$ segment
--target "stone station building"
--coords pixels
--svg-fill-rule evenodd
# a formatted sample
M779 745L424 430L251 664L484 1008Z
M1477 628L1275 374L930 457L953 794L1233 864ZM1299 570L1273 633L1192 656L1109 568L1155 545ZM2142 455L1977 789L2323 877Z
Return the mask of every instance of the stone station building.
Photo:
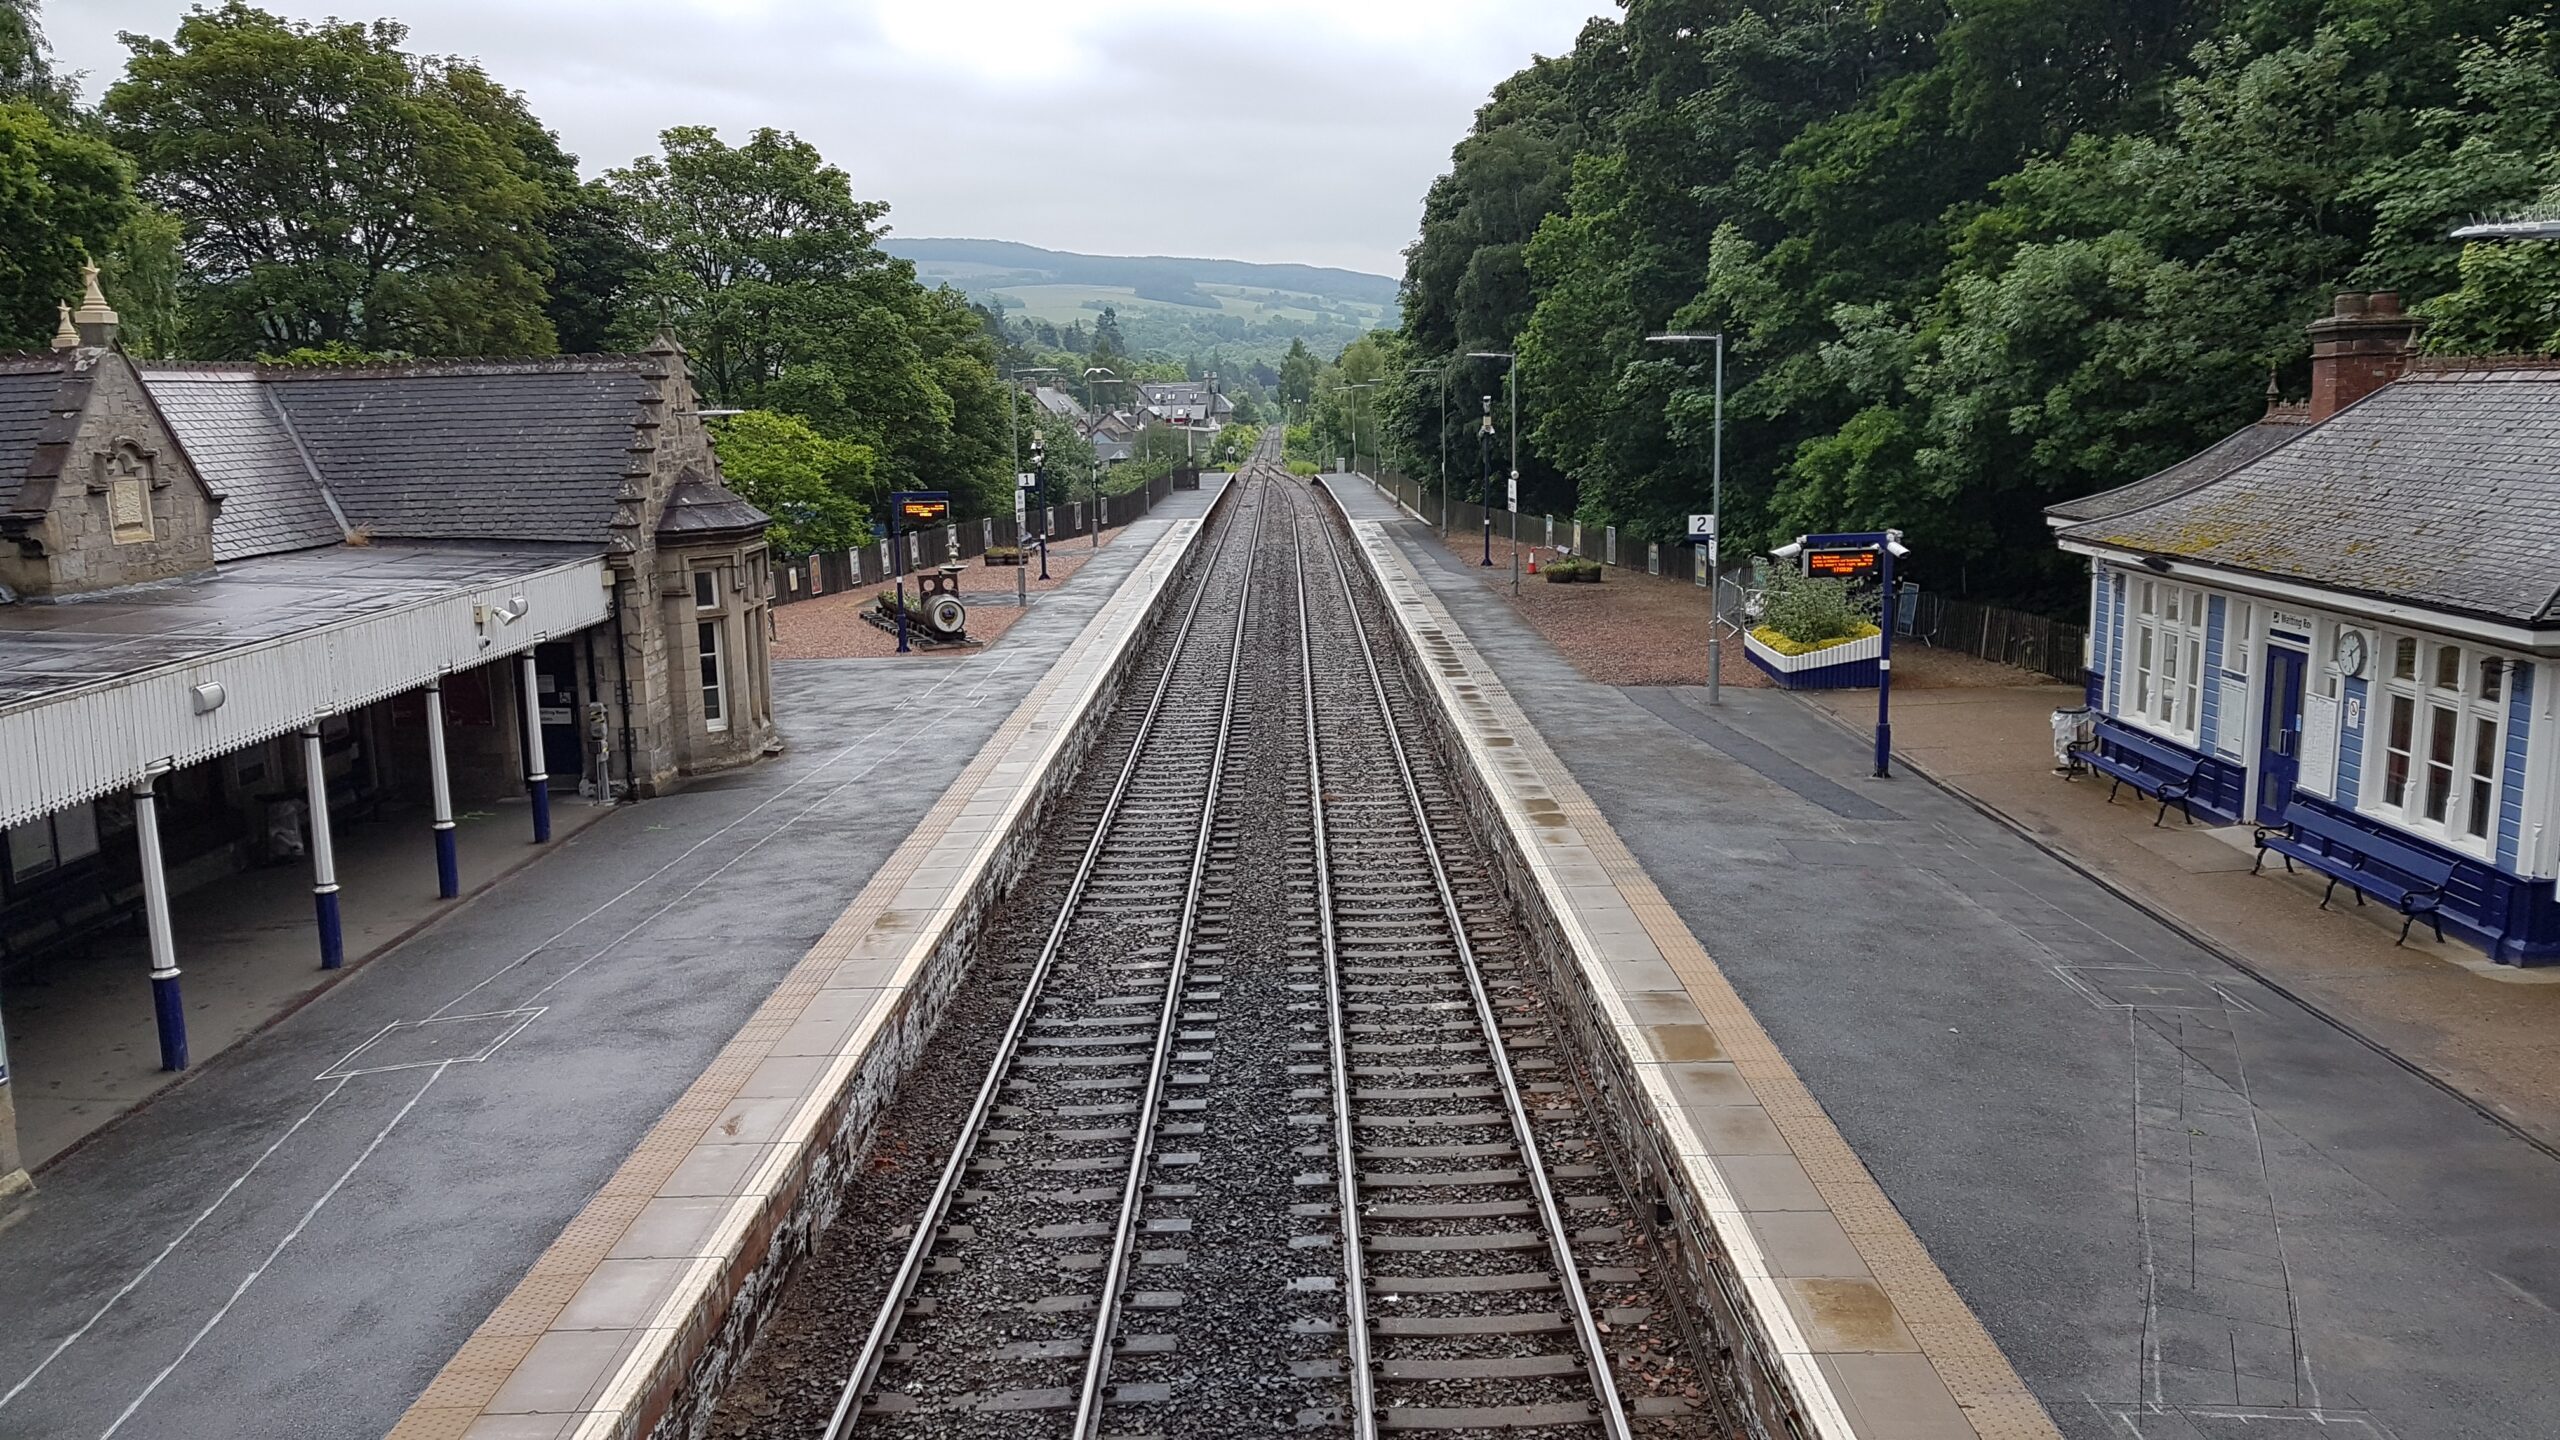
M419 847L420 882L456 896L455 805L526 794L537 844L548 839L551 790L634 800L690 776L754 761L777 744L770 706L768 516L723 487L681 350L664 337L644 354L317 367L140 362L115 347L116 320L90 270L86 296L45 355L0 359L0 1000L11 965L100 932L136 927L151 970L162 1067L188 1063L178 978L187 936L172 933L168 896L257 864L309 857L322 967L342 961L330 820L410 801L430 817ZM22 1185L6 1054L0 1049L0 1195Z

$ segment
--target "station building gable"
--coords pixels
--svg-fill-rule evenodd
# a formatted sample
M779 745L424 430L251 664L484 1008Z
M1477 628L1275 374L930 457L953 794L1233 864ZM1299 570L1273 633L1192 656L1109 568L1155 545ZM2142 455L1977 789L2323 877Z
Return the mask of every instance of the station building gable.
M2343 836L2370 836L2377 854L2409 853L2446 868L2445 926L2509 963L2560 961L2560 752L2553 665L2560 662L2560 366L2419 360L2407 353L2416 329L2390 296L2347 296L2315 328L2314 394L2160 475L2048 511L2060 545L2092 562L2090 692L2103 749L2114 735L2167 746L2195 761L2194 808L2218 820L2274 827L2309 814Z

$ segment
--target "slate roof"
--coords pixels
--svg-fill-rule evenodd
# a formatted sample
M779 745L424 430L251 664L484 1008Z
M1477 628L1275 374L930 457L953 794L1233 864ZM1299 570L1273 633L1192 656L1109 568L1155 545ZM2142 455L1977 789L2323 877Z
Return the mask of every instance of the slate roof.
M28 463L33 457L34 443L63 377L61 362L47 358L0 359L0 509L15 499Z
M2099 493L2047 507L2046 514L2056 521L2091 521L2132 511L2179 495L2220 478L2301 435L2309 423L2306 412L2276 412L2252 423L2204 450L2140 480Z
M664 537L693 538L721 532L751 534L762 531L773 522L766 512L714 481L688 468L672 490L656 533Z
M324 497L322 484L306 465L274 396L274 387L262 383L256 367L162 369L146 366L138 368L146 388L206 485L224 498L213 532L214 559L219 562L340 542L346 531Z
M2560 626L2560 368L2484 367L2414 372L2224 475L2143 507L2062 529L2064 540L2170 558L2520 625Z
M480 365L377 367L264 372L313 467L327 479L351 522L386 538L603 542L651 383L640 358L612 359Z

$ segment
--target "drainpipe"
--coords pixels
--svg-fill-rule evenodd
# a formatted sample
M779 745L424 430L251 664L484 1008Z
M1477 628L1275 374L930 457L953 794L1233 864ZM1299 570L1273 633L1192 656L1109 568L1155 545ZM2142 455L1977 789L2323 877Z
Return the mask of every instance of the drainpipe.
M616 645L617 699L620 715L620 737L625 769L625 802L638 800L635 738L631 718L631 700L624 619L623 584L618 580L613 588L612 626Z

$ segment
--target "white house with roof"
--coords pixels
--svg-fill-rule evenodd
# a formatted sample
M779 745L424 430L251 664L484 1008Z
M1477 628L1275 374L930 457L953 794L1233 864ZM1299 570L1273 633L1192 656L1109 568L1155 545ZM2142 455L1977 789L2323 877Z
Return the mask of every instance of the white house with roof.
M2091 562L2090 706L2098 713L2093 762L2209 820L2256 826L2265 857L2336 880L2333 897L2366 896L2518 965L2560 960L2560 733L2551 665L2560 660L2560 366L2508 361L2448 362L2410 356L2417 325L2390 294L2340 296L2333 314L2314 324L2313 396L2306 406L2282 407L2198 455L2134 484L2049 509L2060 546Z

